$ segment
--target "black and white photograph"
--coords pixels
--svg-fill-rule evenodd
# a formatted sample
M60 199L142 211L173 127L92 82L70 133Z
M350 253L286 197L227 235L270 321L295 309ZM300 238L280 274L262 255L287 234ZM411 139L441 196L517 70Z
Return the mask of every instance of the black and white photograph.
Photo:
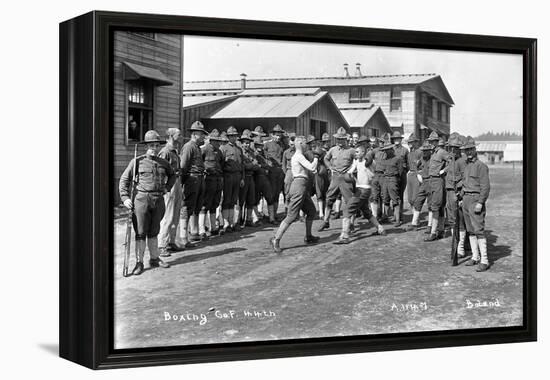
M120 30L113 36L113 151L112 206L113 211L114 349L126 349L240 342L511 327L524 324L523 209L523 55L514 54L187 35Z

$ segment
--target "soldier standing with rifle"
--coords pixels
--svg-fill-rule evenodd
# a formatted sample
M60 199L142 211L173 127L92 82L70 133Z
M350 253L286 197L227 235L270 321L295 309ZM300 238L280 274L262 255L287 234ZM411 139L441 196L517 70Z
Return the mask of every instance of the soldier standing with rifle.
M311 163L303 154L306 149L306 140L304 136L298 136L295 140L296 151L291 160L291 164L293 175L293 181L291 185L289 193L290 199L287 215L280 225L274 237L270 239L270 244L273 250L277 253L281 253L280 241L288 228L299 216L300 211L304 212L306 216L305 224L306 228L306 233L303 241L307 244L318 242L319 237L312 235L312 226L316 211L315 206L308 191L310 178L308 172L315 173L319 158L315 157Z
M486 164L482 163L477 157L476 146L474 139L468 135L466 142L461 148L466 154L467 160L467 164L464 171L462 208L467 232L468 232L472 251L472 258L465 265L469 266L478 265L475 271L480 272L486 271L489 267L485 229L486 203L490 190L489 170Z
M134 210L132 218L135 233L136 249L136 264L132 272L133 275L141 275L144 270L143 262L146 245L149 249L150 259L149 263L151 267L169 268L169 264L163 262L159 257L158 241L157 237L160 230L160 224L165 212L164 196L172 187L175 181L175 174L170 164L165 160L157 156L161 143L165 145L166 141L160 139L160 135L154 129L145 133L144 141L139 144L146 144L147 148L145 155L137 157L131 161L121 176L119 184L119 194L124 205L130 210ZM134 199L130 199L132 184L135 180L136 190ZM134 173L138 177L134 179Z
M408 157L408 165L409 171L407 174L407 196L411 211L414 209L414 202L417 196L419 190L420 184L418 177L417 163L421 159L422 153L419 149L419 140L414 133L411 133L408 140L408 143L410 150Z
M253 227L255 226L252 221L252 211L256 204L256 194L254 178L255 173L259 170L259 166L256 160L254 151L250 146L253 141L250 135L245 132L244 131L240 139L243 155L244 179L244 185L240 188L239 197L239 202L241 209L241 219L237 214L236 219L239 220L244 220L246 226Z
M276 225L274 209L272 202L273 198L271 186L268 177L271 166L271 162L267 159L263 150L264 144L260 136L254 137L254 143L256 151L256 158L259 168L255 175L256 204L260 203L262 197L266 200L268 212L269 224Z

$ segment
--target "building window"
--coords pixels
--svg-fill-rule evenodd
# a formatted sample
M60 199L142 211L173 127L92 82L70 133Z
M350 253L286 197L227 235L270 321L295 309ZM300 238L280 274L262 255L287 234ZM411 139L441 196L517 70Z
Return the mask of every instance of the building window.
M370 128L368 129L370 136L376 137L379 137L379 129L375 128Z
M424 115L428 117L431 117L432 115L432 101L430 97L428 96L425 97L424 110Z
M442 113L443 103L439 102L437 104L437 119L438 121L442 121Z
M398 87L392 87L391 91L390 112L393 111L400 111L401 109L402 104L401 102L402 98L401 89Z
M141 37L149 39L154 40L156 39L156 35L155 33L139 32L129 32L132 34L137 35Z
M128 116L127 137L128 143L134 143L143 140L145 133L153 127L153 87L150 81L141 80L127 81L128 99Z
M350 89L349 98L349 102L352 103L366 103L370 102L370 90L364 87L353 87L351 88Z
M327 132L327 122L313 119L310 119L310 129L309 134L313 135L317 139L321 139L323 134Z

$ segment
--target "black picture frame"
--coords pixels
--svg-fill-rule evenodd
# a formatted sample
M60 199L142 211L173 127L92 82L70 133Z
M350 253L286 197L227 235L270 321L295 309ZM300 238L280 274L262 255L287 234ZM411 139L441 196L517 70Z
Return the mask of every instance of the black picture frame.
M314 355L535 341L537 336L537 246L537 123L537 39L394 30L211 18L94 11L60 24L60 315L60 356L90 368L97 369ZM113 350L113 265L110 254L112 247L112 154L111 130L112 38L114 30L122 30L316 42L519 54L523 55L523 134L524 138L523 229L524 267L523 326L515 327L323 338L118 350Z

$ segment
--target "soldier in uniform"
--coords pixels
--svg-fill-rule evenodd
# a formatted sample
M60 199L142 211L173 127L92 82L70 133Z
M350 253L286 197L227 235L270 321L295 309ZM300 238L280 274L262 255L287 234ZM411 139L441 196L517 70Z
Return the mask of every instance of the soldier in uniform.
M384 220L381 218L382 214L382 190L384 178L384 167L382 166L382 162L385 158L385 152L380 149L379 145L381 140L373 136L370 140L372 149L367 152L366 159L369 162L374 162L374 176L371 183L371 198L370 203L372 212L379 221Z
M208 133L200 121L195 121L189 129L191 136L189 141L183 145L180 155L180 162L182 175L183 191L183 205L181 215L181 236L186 246L190 240L199 241L198 228L198 216L203 205L205 170L203 158L200 147L203 143Z
M466 160L461 153L460 148L463 144L461 137L457 134L451 136L448 142L448 148L451 158L449 163L446 168L445 184L446 192L446 201L447 220L453 234L455 222L460 225L457 253L459 257L464 257L465 253L464 248L466 233L462 211L459 207L459 220L456 220L457 202L457 198L460 198L460 193L463 186L463 176L466 165Z
M241 209L242 217L245 221L246 226L254 227L255 225L252 220L253 209L256 205L256 194L254 177L256 172L259 170L259 166L255 156L254 149L250 146L253 141L249 133L244 132L240 138L241 148L243 153L244 183L239 192L239 202Z
M401 157L395 155L393 144L387 143L379 149L385 153L385 157L382 161L382 166L384 169L384 179L382 183L382 201L389 216L390 212L394 217L394 226L398 228L401 224L401 207L402 199L400 196L400 181L404 169ZM393 205L393 210L391 209L391 205Z
M364 150L367 151L369 146L370 146L370 141L368 137L364 135L361 135L357 141L357 148L358 146L362 146L366 149Z
M258 126L250 133L254 140L253 144L256 151L257 151L259 141L262 145L261 150L263 155L263 148L264 140L267 136L262 126ZM257 198L258 203L254 210L255 215L257 220L261 220L265 217L264 210L268 210L267 201L264 197ZM258 194L258 184L259 183L255 182L256 188L256 194Z
M345 174L352 165L355 157L355 150L347 146L347 136L344 128L340 127L334 136L337 141L337 145L331 148L326 154L324 158L325 165L332 172L331 180L326 197L326 205L324 221L318 231L322 231L329 228L329 223L330 211L339 194L341 194L343 199L343 216L349 218L349 212L348 208L350 199L353 195L353 184L345 180Z
M408 155L408 163L407 184L407 196L411 211L414 209L414 203L418 193L420 185L418 178L418 171L417 164L421 157L423 152L418 149L420 141L413 132L411 133L408 140L408 143L410 151Z
M414 200L413 211L413 218L408 230L414 230L419 228L420 214L425 201L429 206L431 197L429 167L430 169L430 161L433 151L433 146L427 142L426 140L420 149L421 153L421 158L416 163L417 179L419 183L419 190ZM428 219L428 233L430 233L433 219L431 210L429 210Z
M239 190L244 184L244 175L243 156L241 148L236 145L238 133L235 127L231 126L227 130L226 134L229 141L228 143L220 147L224 160L223 170L224 176L224 183L222 209L222 213L224 222L223 227L223 232L231 232L235 229L240 229L239 225L234 223L235 219L235 207L238 203L239 197Z
M179 141L181 137L181 131L177 128L169 128L166 133L167 137L166 145L159 152L158 157L166 160L171 166L175 174L175 181L169 193L164 195L164 199L166 211L160 224L159 241L160 257L168 257L172 254L168 250L179 251L185 248L176 244L176 234L180 218L180 213L182 202L182 187L180 173L180 162L178 153L179 145Z
M465 144L460 148L466 153L467 159L467 164L464 171L462 207L466 229L469 235L470 244L472 252L472 258L465 263L469 266L478 265L476 271L481 272L486 271L489 267L485 229L486 203L490 190L489 170L486 164L482 163L477 157L476 146L474 139L468 136Z
M371 182L374 176L373 160L366 160L366 149L364 145L359 144L356 148L355 158L353 163L346 175L348 182L355 182L355 190L349 204L349 218L344 217L342 223L342 231L339 240L335 244L349 244L349 235L352 230L351 227L354 226L354 222L357 212L361 211L367 220L369 220L377 229L377 233L381 235L386 235L385 230L372 213L369 206L371 194Z
M324 162L324 158L327 151L324 147L326 142L330 140L329 135L326 133L322 135L321 141L316 141L311 147L312 152L318 156L318 163L317 172L314 179L316 199L317 201L319 219L324 219L324 213L326 205L326 195L330 182L330 174Z
M449 160L449 153L443 149L445 143L443 139L440 138L430 160L429 175L431 197L429 207L430 211L432 211L432 223L430 235L423 240L428 241L433 241L443 237L444 231L444 224L445 194L445 182L444 175L446 171L445 168ZM434 139L430 136L429 141Z
M400 157L403 167L400 177L398 181L400 200L401 198L400 209L401 217L403 213L403 198L406 186L407 186L407 174L409 170L409 150L404 146L402 144L403 137L399 131L395 131L391 137L391 141L394 145L394 150L395 156Z
M271 132L272 136L272 140L265 143L264 148L267 158L272 162L271 170L269 176L272 189L272 203L275 211L275 215L277 215L280 194L284 189L284 178L285 174L282 169L282 165L283 153L286 148L282 140L282 138L284 131L281 126L277 124L274 127Z
M355 148L357 145L360 137L358 132L353 132L351 136L350 144L350 148L351 147Z
M202 207L199 214L198 225L199 223L199 235L203 241L206 237L206 231L207 213L209 214L210 228L210 235L219 235L219 228L216 223L216 210L220 203L223 189L223 167L224 161L222 153L220 150L220 144L223 139L220 135L218 129L213 129L208 136L208 142L201 147L202 157L204 164L206 176L205 179L205 187Z
M169 264L163 262L159 257L158 241L157 237L160 231L160 224L165 212L164 195L170 191L175 182L176 178L173 168L168 161L157 156L161 144L166 144L155 130L146 131L143 143L148 147L145 155L132 159L120 178L119 187L119 193L124 206L134 210L132 217L136 243L136 265L131 274L140 275L144 270L143 262L146 245L148 246L150 257L149 263L151 267L169 268ZM136 188L134 199L130 199L130 190L135 180ZM137 178L133 178L135 165Z
M300 211L304 212L306 216L305 224L306 228L306 233L303 241L307 244L318 242L319 237L312 235L312 226L316 211L315 206L312 200L308 188L310 179L308 172L315 173L318 161L316 156L311 163L303 154L306 149L306 140L304 136L298 136L295 140L296 151L291 160L291 165L293 173L293 181L290 188L290 201L287 214L285 218L281 223L274 237L270 239L270 244L275 252L279 253L282 251L280 247L280 241L285 232L289 227L299 216Z
M267 204L268 215L270 224L276 225L274 207L272 203L273 199L271 185L269 181L269 174L271 166L271 162L266 158L263 148L264 144L260 136L254 137L255 154L256 154L255 158L258 163L259 168L255 174L256 204L263 197Z

